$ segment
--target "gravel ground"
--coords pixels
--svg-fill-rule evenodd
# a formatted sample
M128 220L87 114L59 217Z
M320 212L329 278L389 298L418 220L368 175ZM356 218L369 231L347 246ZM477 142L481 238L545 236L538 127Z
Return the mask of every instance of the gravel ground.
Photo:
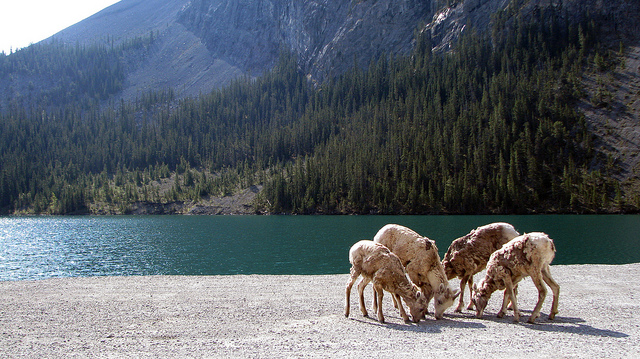
M527 324L528 315L535 304L537 294L531 280L527 278L520 284L519 303L524 315L521 323L513 324L511 313L499 320L495 315L501 302L501 293L494 293L483 319L475 319L472 312L454 313L449 308L443 320L437 321L430 317L418 324L405 324L392 306L390 297L385 295L384 308L387 324L382 324L371 318L363 317L357 307L357 295L354 287L351 316L348 320L343 314L344 288L348 275L292 276L240 275L236 276L171 276L71 278L34 281L0 282L0 357L84 358L141 357L341 357L345 358L418 356L423 357L568 357L573 358L640 357L639 285L640 264L610 266L598 265L552 266L552 274L561 287L559 314L552 322L546 317L552 301L550 290L538 324ZM371 292L368 288L365 298L370 306Z

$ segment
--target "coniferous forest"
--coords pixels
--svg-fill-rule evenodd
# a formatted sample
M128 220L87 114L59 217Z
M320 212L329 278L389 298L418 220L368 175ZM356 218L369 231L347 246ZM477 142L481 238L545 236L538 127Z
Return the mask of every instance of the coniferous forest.
M178 99L170 89L144 93L132 101L115 100L127 66L120 55L124 51L142 51L153 43L153 35L116 46L68 46L56 43L34 45L10 55L0 55L0 80L19 74L33 78L32 83L3 93L8 100L0 115L0 207L3 213L127 213L133 202L165 203L228 195L253 185L263 186L255 204L257 212L310 214L351 213L421 214L432 213L586 213L638 211L640 198L624 198L612 176L616 170L611 160L597 153L582 114L576 110L575 102L584 97L581 81L584 72L616 61L615 54L599 41L597 24L587 18L581 24L568 24L550 9L527 21L498 13L493 20L493 30L485 35L467 29L452 51L434 54L429 36L416 30L414 51L406 56L384 56L362 68L356 67L341 76L313 86L299 69L294 55L284 52L275 68L256 79L240 79L225 88L194 98ZM53 82L40 74L53 72L66 74Z

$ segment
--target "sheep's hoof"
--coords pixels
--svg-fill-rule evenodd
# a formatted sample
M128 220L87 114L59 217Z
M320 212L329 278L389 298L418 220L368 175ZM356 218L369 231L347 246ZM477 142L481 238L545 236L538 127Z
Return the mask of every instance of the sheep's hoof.
M558 313L550 313L548 318L550 319L548 320L552 320L556 317L554 316Z
M462 307L458 307L453 311L457 313L461 313L462 311Z
M474 310L475 308L475 307L472 302L467 306L467 310Z
M497 313L497 317L499 318L503 318L505 314L505 312L501 311Z
M535 324L535 318L531 317L528 321L529 324Z

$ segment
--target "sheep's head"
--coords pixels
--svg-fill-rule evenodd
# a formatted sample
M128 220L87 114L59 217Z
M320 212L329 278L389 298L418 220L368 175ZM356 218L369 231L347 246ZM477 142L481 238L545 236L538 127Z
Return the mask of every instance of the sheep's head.
M422 292L418 290L415 295L415 303L409 306L411 315L413 322L418 322L422 319L424 319L428 310L428 303L427 299Z
M444 314L445 310L453 305L454 300L460 295L460 291L452 291L450 287L445 287L444 283L441 283L438 292L434 295L435 317L437 320L442 319Z
M474 284L471 296L471 300L476 308L476 318L482 318L485 307L486 308L490 294L488 294L481 288L483 287L478 288L477 284Z

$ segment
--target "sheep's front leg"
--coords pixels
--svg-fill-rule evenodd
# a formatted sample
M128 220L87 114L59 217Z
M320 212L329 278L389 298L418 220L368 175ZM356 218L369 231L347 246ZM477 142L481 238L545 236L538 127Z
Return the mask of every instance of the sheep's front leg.
M470 275L468 280L468 284L470 295L473 293L472 290L474 282L473 275ZM467 305L467 310L474 310L475 308L474 303L470 300L468 307ZM461 291L460 295L461 301L462 299L464 293L465 292Z
M547 290L544 284L540 274L536 274L534 278L534 276L531 277L538 291L538 301L532 313L528 322L533 324L538 317L539 317L542 305L545 299Z
M549 266L546 266L542 271L543 278L546 283L551 287L553 294L553 299L552 308L548 318L551 320L553 320L558 312L558 301L559 297L560 287L555 280L551 277L550 270Z
M359 301L360 308L362 313L364 317L368 316L368 312L367 312L364 300L364 290L366 286L370 281L370 279L363 276L363 277L358 285Z
M394 308L401 310L403 310L399 308L402 308L402 304L400 300L399 299L396 295L392 295L393 302Z
M435 294L434 291L429 283L421 283L420 288L422 292L426 299L426 306L427 304L425 315L429 313L428 308L432 298L433 298Z
M510 302L510 298L506 288L504 292L503 299L501 309L497 314L497 317L500 318L504 317L505 313L506 315L507 307Z
M514 293L517 298L518 295L518 285L520 284L516 283L514 286ZM513 310L513 308L510 302L508 308L509 310Z
M383 289L380 287L376 287L374 283L374 288L376 292L378 299L378 301L380 304L377 309L377 316L378 320L381 324L385 322L382 310L382 305L381 305L383 298Z
M374 288L373 306L373 310L376 311L377 311L377 296ZM397 299L396 301L396 297L392 295L392 297L394 308L398 309L399 308L398 305L399 305ZM380 305L382 305L381 303Z
M398 305L397 308L399 311L401 316L406 323L412 322L411 321L406 312L402 303L402 301L399 295L394 293L392 296L394 298L394 302L397 302Z
M520 314L517 305L517 300L516 295L514 290L514 286L510 276L506 275L504 280L506 288L505 291L505 295L503 299L503 307L501 311L503 315L506 310L507 296L510 298L512 307L514 311L514 322L519 322Z
M455 312L462 312L462 308L464 307L464 298L463 300L465 288L469 279L469 276L463 276L460 283L460 294L458 304L455 310Z
M375 288L372 288L373 293L372 306L374 312L377 312L378 305L377 296ZM382 305L381 302L380 305Z

